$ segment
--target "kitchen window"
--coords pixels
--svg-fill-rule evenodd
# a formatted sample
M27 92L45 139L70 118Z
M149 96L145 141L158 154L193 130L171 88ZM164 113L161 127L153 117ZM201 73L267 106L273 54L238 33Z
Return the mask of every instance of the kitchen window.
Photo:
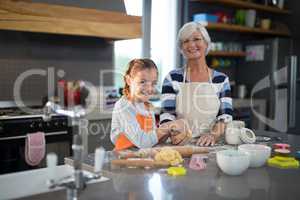
M124 86L123 80L123 76L127 67L127 64L131 59L136 58L144 57L142 52L149 52L145 54L150 56L158 66L159 72L158 89L160 90L162 82L167 73L171 70L175 68L176 56L176 40L177 24L176 20L177 12L177 1L171 0L152 0L152 5L147 2L146 6L151 5L151 20L150 49L142 49L142 39L138 39L117 41L114 44L114 61L115 65L114 86L120 88ZM128 15L142 16L143 8L143 1L139 0L125 0L125 4Z

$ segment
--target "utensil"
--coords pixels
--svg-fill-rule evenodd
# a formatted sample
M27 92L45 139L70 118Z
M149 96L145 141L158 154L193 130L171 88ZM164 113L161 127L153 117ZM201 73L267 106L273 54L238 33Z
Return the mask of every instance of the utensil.
M268 166L269 166L285 169L295 168L299 168L299 161L298 161L293 157L285 157L279 156L275 156L272 158L268 159Z

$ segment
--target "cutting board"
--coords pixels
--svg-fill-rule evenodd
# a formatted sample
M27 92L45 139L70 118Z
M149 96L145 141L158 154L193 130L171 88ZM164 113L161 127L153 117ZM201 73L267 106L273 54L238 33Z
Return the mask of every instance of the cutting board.
M120 159L112 160L111 163L113 165L121 166L126 167L148 167L153 168L168 167L170 166L169 162L163 161L157 161L150 159L143 159L137 158L139 159Z

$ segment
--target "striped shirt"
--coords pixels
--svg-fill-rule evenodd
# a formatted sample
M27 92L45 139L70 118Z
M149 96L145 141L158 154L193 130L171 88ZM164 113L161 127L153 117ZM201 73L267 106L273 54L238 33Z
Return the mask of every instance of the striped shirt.
M164 80L162 90L161 100L162 104L162 110L160 116L160 122L161 124L165 122L175 120L176 118L176 96L179 90L179 83L183 82L185 68L179 68L174 70L173 70L168 74ZM228 76L223 73L213 70L212 77L212 82L217 90L217 95L220 101L220 107L219 111L217 115L217 120L224 120L224 122L228 122L232 120L232 115L233 111L232 106L231 90ZM189 82L187 79L185 82Z
M144 103L136 103L134 104L127 100L126 96L122 96L116 103L113 110L112 116L111 129L111 133L110 137L113 144L115 144L120 134L124 134L136 147L141 148L146 148L154 146L158 141L156 133L156 129L154 113L153 111L149 111L145 109ZM141 127L136 117L139 114L145 116L151 116L153 124L152 125L152 130L149 132L145 132Z

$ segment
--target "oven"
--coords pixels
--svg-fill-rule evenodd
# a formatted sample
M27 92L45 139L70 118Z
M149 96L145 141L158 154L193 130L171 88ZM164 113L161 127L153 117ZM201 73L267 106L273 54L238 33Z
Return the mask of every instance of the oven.
M59 164L63 164L63 158L71 155L72 135L72 129L69 125L67 116L59 115L52 115L50 120L44 120L42 113L42 109L36 109L35 114L28 114L21 111L17 108L12 109L0 110L0 174L21 171L35 168L46 167L45 157L38 166L32 167L25 162L25 139L28 133L34 133L40 131L45 133L46 149L46 153L53 152L57 154Z

